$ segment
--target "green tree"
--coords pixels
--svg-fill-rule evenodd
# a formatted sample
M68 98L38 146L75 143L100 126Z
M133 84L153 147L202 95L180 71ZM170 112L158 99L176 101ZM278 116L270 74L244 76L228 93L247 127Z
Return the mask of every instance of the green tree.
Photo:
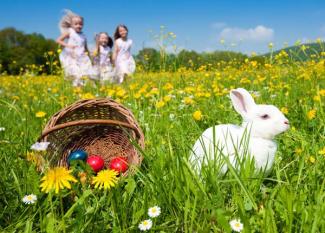
M18 31L14 28L6 28L0 31L0 64L2 64L2 69L6 71L10 74L18 74L20 71L20 69L33 64L37 66L44 65L46 64L46 59L43 55L49 51L55 51L57 48L55 41L50 39L46 39L43 35L35 33L30 34L26 34L21 31ZM49 71L45 65L45 72Z

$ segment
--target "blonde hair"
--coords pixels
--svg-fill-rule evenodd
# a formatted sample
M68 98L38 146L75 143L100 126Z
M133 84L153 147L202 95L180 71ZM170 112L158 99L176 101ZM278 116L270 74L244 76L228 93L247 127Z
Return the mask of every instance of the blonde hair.
M72 19L76 17L82 19L80 20L84 21L83 17L71 11L71 10L66 9L62 11L64 12L64 14L61 19L59 23L59 28L61 32L62 33L63 33L67 32L69 28L70 28L72 23Z

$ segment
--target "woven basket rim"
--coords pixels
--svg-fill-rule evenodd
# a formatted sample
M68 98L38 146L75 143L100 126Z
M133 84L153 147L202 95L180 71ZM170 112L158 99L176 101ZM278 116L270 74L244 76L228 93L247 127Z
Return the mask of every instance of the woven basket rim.
M98 105L102 104L106 104L115 110L117 110L121 115L128 116L132 118L134 122L132 122L133 124L128 123L129 127L126 128L132 128L138 138L138 142L141 148L144 149L144 135L135 118L132 112L121 104L111 98L95 98L91 99L82 99L75 102L61 109L55 113L51 117L42 131L41 135L37 141L46 141L48 135L48 131L52 131L53 128L58 126L57 122L61 119L65 117L69 112L76 110L85 106L94 104ZM96 121L98 119L95 118L91 119L86 120L92 120ZM126 124L124 124L120 121L125 128ZM117 105L117 107L112 105ZM85 120L80 120L81 122Z

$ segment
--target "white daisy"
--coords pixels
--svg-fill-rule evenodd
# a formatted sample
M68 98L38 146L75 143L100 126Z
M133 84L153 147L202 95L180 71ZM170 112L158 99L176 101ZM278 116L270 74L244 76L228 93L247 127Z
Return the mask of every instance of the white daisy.
M37 196L33 194L29 194L31 195L25 195L22 200L25 204L34 204L37 200Z
M152 220L148 219L149 220L145 220L140 223L139 226L138 226L141 231L146 231L150 229L151 229L152 225Z
M259 91L252 91L251 93L255 95L257 97L259 97L261 95Z
M152 207L148 209L148 213L149 217L153 218L158 217L161 213L161 208L159 206L156 206Z
M45 151L50 143L51 142L38 142L34 143L31 147L32 150L41 151Z
M229 222L229 223L233 231L237 232L241 232L242 231L244 227L242 223L241 223L239 219L234 219Z
M173 113L169 114L169 118L170 120L174 120L175 118L175 114L171 114Z
M0 127L0 132L3 131L5 131L5 127Z

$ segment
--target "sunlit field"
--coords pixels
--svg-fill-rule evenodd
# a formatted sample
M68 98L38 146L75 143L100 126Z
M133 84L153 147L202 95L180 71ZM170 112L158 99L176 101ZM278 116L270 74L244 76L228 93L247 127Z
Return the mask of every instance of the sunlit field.
M151 232L231 232L230 220L239 219L243 225L243 232L325 232L324 172L325 168L325 68L324 51L306 61L293 61L283 52L264 63L249 59L239 64L235 61L221 62L210 67L203 66L196 69L182 67L172 72L146 72L144 67L139 66L136 74L121 85L109 84L104 85L88 80L85 87L73 87L57 69L55 75L34 75L30 71L16 76L0 75L0 228L0 232L140 232L139 224L148 219L152 220ZM33 151L31 147L40 135L45 125L54 113L80 99L91 99L98 97L112 98L130 109L139 123L145 135L145 149L139 152L145 157L134 175L119 178L118 182L109 189L98 189L92 184L93 173L85 181L75 173L69 173L70 179L65 180L66 184L48 192L41 188L42 180L50 168L42 172L36 170L41 159L46 159L46 152ZM273 104L279 108L290 121L290 129L276 138L278 148L272 172L267 176L257 175L248 168L240 171L230 171L221 177L215 169L208 169L200 175L196 174L188 160L193 144L205 129L217 124L227 123L240 124L241 118L232 107L229 97L229 90L242 87L250 91L257 103ZM162 212L156 217L148 216L148 208L159 206ZM38 199L27 205L23 200L24 195L35 194Z

